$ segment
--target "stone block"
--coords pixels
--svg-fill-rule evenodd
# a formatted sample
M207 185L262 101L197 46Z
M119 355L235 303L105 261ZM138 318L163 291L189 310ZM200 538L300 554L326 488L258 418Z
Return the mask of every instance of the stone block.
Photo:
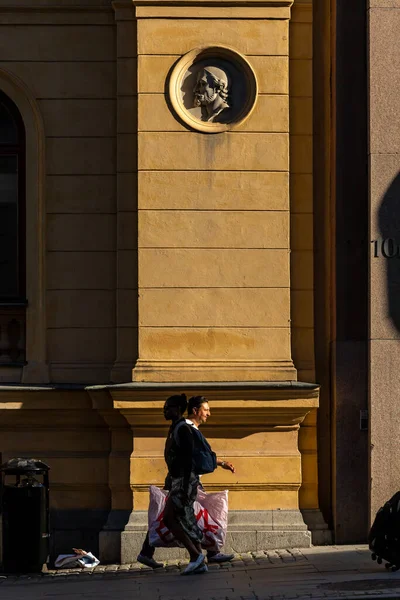
M371 212L371 236L373 240L379 237L395 237L396 230L398 227L397 220L393 222L394 209L397 205L396 203L398 195L399 181L398 176L400 168L400 162L398 154L372 154L370 157L370 190Z
M46 277L47 289L61 290L65 289L76 290L111 290L115 289L115 252L48 252L46 267L47 265Z
M285 531L278 532L274 531L270 532L257 532L257 550L263 550L285 548L300 548L311 547L311 533L308 531L296 531L291 530Z
M117 289L117 319L118 327L123 327L136 328L138 321L138 289L129 290L123 289Z
M313 290L295 290L291 289L291 321L293 327L313 327L314 323L313 294Z
M247 58L253 67L256 73L260 94L288 94L289 86L288 57L284 56L248 56ZM179 57L178 55L142 55L138 57L138 93L164 93L168 74ZM298 86L302 82L303 71L298 76ZM311 61L306 62L312 65Z
M369 8L400 8L400 0L369 0Z
M313 113L312 98L300 97L294 97L290 99L290 131L291 135L312 135L313 131Z
M115 326L115 294L114 290L51 290L47 292L47 321L50 328L80 328L93 327L98 328L105 327L107 328Z
M226 541L224 546L224 550L229 553L234 552L234 553L249 552L253 551L258 549L257 542L257 530L242 530L239 532L229 531L227 532Z
M173 327L257 327L261 323L266 327L288 327L290 322L289 293L289 288L271 288L257 289L231 288L225 289L221 288L205 289L171 288L167 289L141 289L139 303L139 326L160 327L164 326ZM311 296L313 292L306 292Z
M210 356L226 360L242 360L244 356L248 360L277 360L290 355L290 328L282 328L218 328L148 327L150 328L140 327L140 340L141 356L159 360L178 358L182 360L209 360ZM313 356L313 344L309 347L309 340L313 341L313 331L301 330L302 334L297 335L300 355L304 344L307 354Z
M119 250L117 256L117 289L137 289L138 285L138 253L134 250Z
M129 58L137 56L136 36L136 32L137 24L135 20L128 20L124 21L118 21L117 26L117 58Z
M299 360L300 362L311 361L314 365L314 328L297 328L293 327L291 332L292 338L292 347L293 359L297 368Z
M370 123L369 127L370 137L370 152L374 154L398 154L400 150L400 144L399 140L400 132L399 105L397 92L400 81L398 71L395 66L400 58L400 50L398 44L392 42L397 38L397 32L400 26L400 10L374 9L369 11L369 111Z
M256 73L260 94L289 94L289 61L287 56L251 56L249 59Z
M146 534L146 526L140 531L125 531L121 533L121 563L127 563L136 562L136 559L142 547ZM188 555L186 549L176 548L157 548L156 551L155 559L160 562L177 559L188 559Z
M48 213L112 213L116 211L116 180L115 175L105 175L96 177L85 175L76 176L70 175L53 175L46 178L47 191L46 196L46 209Z
M238 129L238 131L267 132L289 132L289 124L288 97L283 95L260 95L255 106L254 110L250 116ZM186 131L187 128L176 118L173 112L169 108L162 94L140 94L138 100L139 114L138 119L139 131Z
M297 363L297 380L300 382L315 382L316 380L315 368L307 368L307 367L311 366L309 365L311 364L307 361L304 362L306 363L305 368L302 367L301 360ZM311 362L312 366L314 366L314 363L312 363Z
M39 101L39 105L43 118L46 135L52 137L111 137L115 136L116 110L115 100L107 99L43 99Z
M386 395L388 390L380 387L387 375L386 366L379 360L375 364L374 348L370 355L370 369L368 374L368 341L347 340L349 341L337 341L333 349L336 357L335 365L336 375L336 417L335 424L336 450L334 455L335 463L335 543L355 543L366 538L368 531L369 506L365 499L370 494L373 499L377 484L379 492L383 490L385 477L388 473L385 465L379 461L373 466L374 461L383 448L386 454L387 439L391 439L392 431L385 426L392 419L396 419L396 408L391 401L389 411L382 406L382 398L392 398L395 393L395 381L392 376L390 385L391 391ZM370 417L372 426L370 432L360 430L360 410L367 408L368 390L371 395ZM381 439L380 444L374 434L379 431L378 435ZM390 418L384 423L385 417L390 411ZM375 388L376 375L380 382ZM385 364L387 357L381 357ZM379 470L373 472L376 465ZM385 475L380 479L384 471ZM397 440L393 439L395 445Z
M290 97L312 97L313 93L312 68L312 59L295 59L291 58L289 62Z
M313 167L313 139L311 135L290 135L290 167L291 173L305 173L309 174L312 173Z
M398 340L370 340L370 412L369 416L371 427L370 433L371 455L371 518L373 518L380 506L398 490L398 483L400 476L400 466L397 461L393 461L392 457L397 454L400 440L397 432L400 415L400 405L392 400L400 394L400 375L398 367ZM386 441L390 439L390 445Z
M1 61L0 66L21 79L36 98L82 98L86 99L90 98L115 99L116 75L115 62L98 62L95 69L93 62L33 62L29 61L23 62L15 62Z
M0 384L3 385L9 383L22 383L23 367L2 366L0 368Z
M105 530L99 532L99 555L98 557L101 563L101 564L114 563L121 563L121 531L103 531Z
M317 509L319 505L318 500L318 483L308 482L304 482L301 487L299 491L299 507L306 509Z
M117 96L131 96L137 93L137 58L125 58L117 60Z
M137 169L137 134L119 133L117 147L117 170L119 174L125 172L130 173Z
M289 33L289 39L290 59L311 59L313 55L313 48L312 44L313 40L312 29L312 23L290 22Z
M143 288L178 287L183 285L194 288L209 287L230 287L234 288L249 287L284 287L288 285L289 277L289 255L288 250L230 249L172 249L142 248L139 252L139 263L140 267L139 286ZM196 270L192 268L196 263Z
M78 373L78 363L87 361L93 364L99 362L108 363L114 360L115 356L115 332L114 328L90 328L70 329L52 329L48 330L48 350L49 360L53 362L71 363ZM71 373L72 378L75 373Z
M135 361L138 356L138 327L119 327L117 330L117 358L119 362L126 362L130 365L129 369L131 371ZM124 382L129 381L131 380L131 375L129 380L125 378Z
M115 172L115 138L82 138L47 138L46 156L47 172L50 175L113 175Z
M378 258L371 258L370 267L370 286L371 291L370 308L371 313L370 330L371 339L399 339L400 335L399 327L400 323L400 318L398 304L398 292L400 284L400 271L397 258L385 259L382 255Z
M62 62L67 61L111 61L115 60L114 30L113 26L83 26L71 24L67 27L54 25L25 25L21 27L2 27L1 46L1 52L2 60L11 61L44 61Z
M99 214L94 215L56 214L50 214L47 220L47 251L115 251L115 216Z
M310 250L293 250L290 255L291 271L291 288L294 290L298 290L302 289L309 290L313 290L313 252Z
M118 211L125 213L128 212L136 211L138 206L137 189L137 180L138 174L134 172L117 173L117 201ZM121 214L121 218L125 217Z
M313 213L309 214L291 214L291 248L294 250L313 250Z
M135 134L137 131L137 96L118 96L117 101L117 133L128 134Z
M290 172L290 190L291 212L294 213L313 213L313 178L312 174L303 174Z
M210 43L210 31L218 31L218 43L234 47L240 52L246 55L288 55L288 21L282 20L235 20L229 21L216 19L212 20L203 19L201 29L197 19L147 19L140 23L138 29L138 54L164 54L166 47L171 54L184 54L196 47Z
M138 134L138 165L140 170L174 170L179 166L183 170L229 170L276 171L287 171L289 167L289 158L288 137L286 133L268 133L264 134L254 133L230 133L200 136L196 133L170 132L157 133L153 132L143 132ZM300 157L297 153L306 151L312 147L312 138L307 136L301 136L301 140L295 146L297 161L295 165L297 169L305 169L308 165L308 157Z
M141 210L139 214L139 248L169 247L237 248L289 248L288 216L286 212L270 211L266 212L256 211L175 211ZM298 228L297 236L303 236L309 232L307 228L309 215L300 215L307 218L296 224ZM310 240L302 241L297 244L310 245Z
M313 19L312 1L308 2L307 0L301 3L295 1L291 9L291 21L294 22L308 23L312 23Z
M117 221L117 246L118 250L130 250L132 251L137 250L138 241L137 237L138 233L138 221L137 223L138 216L136 212L125 212L123 213L119 213Z
M231 172L215 171L187 171L183 177L181 172L161 171L143 171L138 173L139 181L139 209L148 209L229 210L289 210L289 175L285 172L258 172L256 178L252 172L240 171ZM307 194L301 181L296 186L301 199ZM179 195L175 192L179 188ZM213 189L213 193L208 192Z

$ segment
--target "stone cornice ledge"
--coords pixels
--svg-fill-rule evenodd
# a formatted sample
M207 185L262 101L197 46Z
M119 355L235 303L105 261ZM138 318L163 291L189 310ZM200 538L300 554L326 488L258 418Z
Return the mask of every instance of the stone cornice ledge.
M111 0L27 0L0 0L0 11L36 11L40 12L55 11L77 11L81 12L94 11L110 11L112 7L111 4Z
M191 389L212 390L216 389L221 390L284 390L309 392L314 391L318 393L320 387L319 384L314 383L294 381L258 381L250 382L246 381L242 382L176 382L130 382L118 384L87 386L85 389L93 391L102 389L115 390L131 390L142 391L165 390L184 390Z
M126 384L120 384L105 386L94 386L85 389L93 393L106 389L114 401L114 406L120 408L129 404L146 409L153 403L164 403L166 397L178 393L184 393L188 396L204 394L214 403L217 401L223 404L234 401L245 402L249 407L249 401L253 401L258 405L259 401L271 403L277 407L281 402L283 406L301 403L317 408L320 388L318 384L292 381L283 381L281 382L214 382L158 383L134 382Z
M132 0L133 6L239 6L253 6L279 8L288 8L292 7L294 0ZM118 6L120 4L117 0L113 4Z
M216 434L226 428L243 431L274 430L278 427L290 430L297 430L308 413L319 406L319 386L315 384L285 381L281 382L193 383L165 383L155 384L141 383L107 386L107 390L113 401L113 407L118 410L135 430L137 435L145 435L149 428L161 435L166 426L162 411L166 397L175 393L185 392L187 396L203 394L210 400L214 418L208 429ZM93 398L100 386L93 386L91 394Z
M132 0L132 6L134 7L136 18L213 18L229 19L240 18L245 18L289 20L291 8L293 4L293 0ZM113 4L118 6L118 0Z

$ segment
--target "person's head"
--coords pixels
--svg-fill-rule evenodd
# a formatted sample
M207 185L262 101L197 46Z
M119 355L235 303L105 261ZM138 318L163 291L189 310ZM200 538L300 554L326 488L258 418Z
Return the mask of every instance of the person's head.
M208 401L205 397L201 396L196 396L189 399L188 408L188 417L195 422L198 426L202 424L206 423L207 419L211 414L209 405Z
M175 421L181 418L187 407L187 401L185 393L180 395L175 395L168 398L165 403L163 408L164 414L165 419Z
M229 91L229 81L227 73L221 69L214 66L207 66L199 71L194 91L194 106L206 106L212 104L219 97L226 103Z

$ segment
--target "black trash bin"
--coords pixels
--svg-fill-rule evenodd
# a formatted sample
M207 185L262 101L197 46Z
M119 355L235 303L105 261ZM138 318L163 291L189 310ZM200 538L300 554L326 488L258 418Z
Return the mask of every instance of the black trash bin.
M49 480L48 475L49 467L44 463L38 460L30 458L13 458L1 466L2 481L1 490L2 536L3 571L10 573L27 573L40 572L49 555Z

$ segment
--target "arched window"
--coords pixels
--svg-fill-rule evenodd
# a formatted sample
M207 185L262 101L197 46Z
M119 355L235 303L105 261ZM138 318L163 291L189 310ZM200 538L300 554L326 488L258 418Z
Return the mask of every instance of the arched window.
M21 116L16 106L7 96L0 92L0 365L20 364L24 362L25 356L24 350L26 293L25 288L25 130Z

